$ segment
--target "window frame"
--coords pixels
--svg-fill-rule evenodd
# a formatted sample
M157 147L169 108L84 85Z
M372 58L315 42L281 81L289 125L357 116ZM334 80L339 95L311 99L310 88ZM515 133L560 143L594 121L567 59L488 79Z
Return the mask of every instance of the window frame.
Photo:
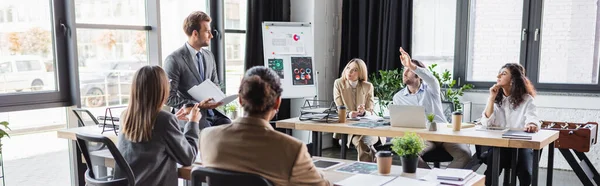
M214 37L211 43L211 51L216 51L214 56L219 56L220 59L217 60L218 66L223 70L219 70L219 74L222 78L220 82L222 87L222 91L226 93L226 72L227 68L226 61L226 48L225 35L229 33L238 34L244 34L245 37L247 26L243 29L240 28L236 29L232 29L225 27L226 16L225 13L225 7L226 3L222 0L210 0L210 10L215 10L210 13L213 19L213 23L212 27L216 30L223 30L222 38ZM242 60L244 61L246 57L241 56ZM245 49L245 46L239 49ZM215 43L215 38L217 40ZM217 43L217 45L214 44Z
M600 76L597 77L598 84L579 84L557 83L539 83L539 76L540 72L539 67L541 63L539 62L540 56L540 42L543 36L541 27L543 12L543 2L539 1L523 0L523 9L522 30L525 30L521 43L520 56L520 64L525 67L527 76L537 90L552 92L571 92L592 93L600 91ZM471 0L457 0L457 14L455 48L455 56L453 77L456 79L459 86L466 83L474 85L476 89L487 89L492 86L495 82L475 81L470 81L467 79L469 71L468 64L468 58L470 43L470 21ZM538 38L536 40L536 29Z
M68 57L69 56L68 52L69 48L67 35L68 29L62 26L65 22L65 17L67 17L65 10L66 1L51 1L49 3L51 22L52 29L50 31L53 42L52 45L52 50L54 58L53 65L55 66L54 70L55 86L57 90L49 91L23 92L2 94L0 96L0 112L5 112L26 110L47 108L68 106L73 104L72 90L70 78L72 78L73 73L70 73L70 63ZM10 11L14 14L15 10ZM15 5L10 8L15 8ZM16 21L12 20L11 23Z

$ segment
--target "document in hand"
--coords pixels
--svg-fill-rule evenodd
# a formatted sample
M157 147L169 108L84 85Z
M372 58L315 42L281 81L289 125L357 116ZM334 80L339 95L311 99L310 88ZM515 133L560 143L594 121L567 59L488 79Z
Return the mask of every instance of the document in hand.
M194 86L188 90L188 92L193 98L194 99L199 102L208 98L213 98L215 102L222 102L223 104L227 104L236 99L238 96L237 94L226 96L225 95L212 81L205 81L199 85Z

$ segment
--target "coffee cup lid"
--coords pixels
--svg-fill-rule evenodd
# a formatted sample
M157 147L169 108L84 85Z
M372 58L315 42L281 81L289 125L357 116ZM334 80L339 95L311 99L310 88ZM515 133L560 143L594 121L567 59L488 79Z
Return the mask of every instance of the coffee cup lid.
M346 106L342 105L337 108L341 109L346 109Z
M462 112L460 110L458 111L453 112L453 115L462 115Z
M392 156L392 152L390 151L380 151L376 153L376 156L379 157L390 157Z

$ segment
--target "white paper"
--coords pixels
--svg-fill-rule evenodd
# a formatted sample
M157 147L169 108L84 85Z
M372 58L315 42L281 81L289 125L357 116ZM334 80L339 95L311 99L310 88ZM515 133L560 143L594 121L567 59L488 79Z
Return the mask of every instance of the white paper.
M275 54L282 54L289 55L287 54L301 55L305 54L305 48L303 35L279 33L270 33L271 35L271 43ZM300 39L296 40L294 39L294 35L296 35Z
M378 186L383 185L397 177L391 176L384 176L365 174L357 174L350 177L335 183L335 185L346 186L362 186L371 185L375 186L376 185ZM405 185L407 184L402 184Z
M437 186L438 184L438 182L430 181L426 181L409 178L408 178L400 176L384 185L389 186L395 186L402 185L413 186L411 185L418 186Z
M372 121L379 121L385 119L382 117L380 117L376 115L366 115L362 117L357 117L360 119L362 119Z
M435 169L431 171L427 175L420 178L418 179L425 181L432 182L449 185L465 185L473 179L473 178L478 176L477 173L471 173L466 179L462 181L458 181L446 180L437 179L437 175L441 172L446 171L448 170L437 169Z
M225 96L225 95L213 82L209 81L205 81L199 85L194 86L188 90L188 92L193 98L195 100L199 102L209 98L213 98L215 102L223 102L223 104L227 104L231 102L236 99L238 95L236 94L228 96Z

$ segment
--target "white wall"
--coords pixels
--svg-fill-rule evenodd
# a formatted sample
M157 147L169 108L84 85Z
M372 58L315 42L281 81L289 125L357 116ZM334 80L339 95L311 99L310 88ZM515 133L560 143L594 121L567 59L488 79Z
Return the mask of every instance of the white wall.
M600 121L600 99L600 95L557 95L550 93L542 93L534 99L537 106L538 117L543 120L577 122ZM473 102L472 119L480 118L483 111L489 94L485 92L469 92L464 94L463 101L469 101ZM596 145L591 148L590 152L586 153L589 158L596 168L600 168L600 148ZM555 158L554 163L555 168L571 170L570 167L558 150L555 150ZM542 155L540 166L545 167L547 166L547 148L545 148Z
M312 24L314 39L314 54L313 59L317 73L317 93L318 99L333 101L332 93L334 80L338 77L339 55L339 47L340 45L339 38L341 34L340 30L341 20L341 0L334 1L310 0L291 0L291 22L311 22ZM294 137L298 138L306 143L310 143L310 136L308 131L294 131ZM331 143L331 134L323 134L323 148L329 148ZM303 105L303 100L294 99L291 105L292 108L298 108ZM292 109L292 117L299 115L299 110Z

